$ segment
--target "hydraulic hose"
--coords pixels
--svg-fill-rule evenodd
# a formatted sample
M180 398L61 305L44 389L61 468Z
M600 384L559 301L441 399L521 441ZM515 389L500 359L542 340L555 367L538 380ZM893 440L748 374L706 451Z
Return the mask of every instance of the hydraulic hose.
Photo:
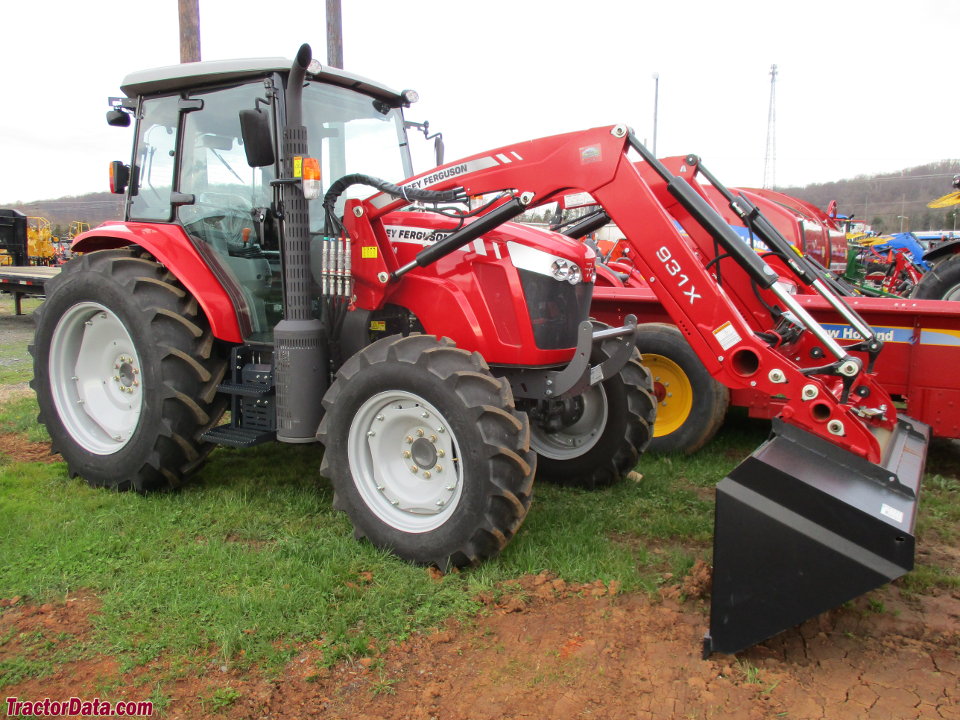
M358 184L370 186L392 196L414 202L426 202L430 203L447 202L455 202L464 199L462 189L458 188L444 191L436 191L403 187L369 175L356 173L343 176L332 184L325 195L323 201L323 206L330 212L341 194L350 186Z

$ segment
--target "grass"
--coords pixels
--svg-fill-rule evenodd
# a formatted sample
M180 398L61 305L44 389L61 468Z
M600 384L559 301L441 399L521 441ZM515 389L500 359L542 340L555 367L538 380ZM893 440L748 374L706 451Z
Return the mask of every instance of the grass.
M501 556L475 569L433 580L428 572L354 540L347 517L331 509L332 492L328 482L318 475L319 447L270 445L244 451L219 448L193 482L178 493L145 497L90 489L81 480L68 478L63 464L16 463L0 458L0 537L5 561L0 568L0 597L23 596L33 602L53 601L81 588L95 592L103 603L88 650L118 655L125 670L167 653L185 657L213 647L225 663L257 663L278 669L289 657L296 642L319 641L327 664L369 653L371 647L479 610L478 594L525 573L551 572L571 582L618 579L625 589L655 590L666 571L679 576L708 545L713 508L702 492L761 438L755 429L727 434L691 462L669 457L647 457L640 466L646 477L598 493L542 485L522 531ZM0 432L22 432L39 439L34 399L25 397L0 408ZM0 668L0 686L16 681L24 672Z
M53 602L81 589L95 593L102 603L91 637L71 644L51 642L47 637L20 639L20 651L0 662L0 687L50 672L58 665L82 655L109 654L118 658L123 673L161 656L181 674L214 655L220 664L256 665L277 673L300 643L315 642L323 651L322 665L376 653L376 648L455 617L468 617L480 610L479 593L497 593L504 582L528 573L550 572L570 582L618 581L624 590L655 591L669 576L676 583L699 558L709 556L713 518L712 486L764 439L767 425L735 415L713 442L693 457L645 455L639 467L644 479L593 493L539 484L528 520L501 556L477 568L435 579L425 569L409 565L354 538L347 517L332 510L330 484L319 476L320 448L273 444L245 451L219 448L193 482L178 493L145 497L90 489L81 480L68 478L64 464L14 463L0 454L0 543L5 558L0 567L0 599L19 595L31 603ZM960 486L950 471L927 479L918 531L954 540L960 532ZM49 439L37 423L35 399L23 396L0 405L0 433L17 433L37 442ZM945 569L922 565L903 582L906 590L919 593L960 586L960 577ZM210 710L223 710L238 699L229 693L204 700ZM381 676L375 692L391 693L393 680ZM160 684L153 688L159 705L166 697ZM932 470L956 461L950 456Z
M8 339L0 345L0 385L18 384L28 381L32 376L32 362L26 347L33 330L33 324L29 314L41 304L40 298L27 297L23 301L23 309L24 315L19 317L14 315L12 298L4 297L0 304L0 335Z

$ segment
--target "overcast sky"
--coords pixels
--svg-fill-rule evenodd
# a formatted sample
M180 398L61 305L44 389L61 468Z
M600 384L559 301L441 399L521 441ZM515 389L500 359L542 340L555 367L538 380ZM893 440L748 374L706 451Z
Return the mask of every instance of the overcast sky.
M659 73L658 155L696 153L726 185L759 185L763 182L771 63L780 68L776 89L776 183L780 186L822 182L960 157L960 88L957 83L960 2L956 0L808 0L801 2L691 0L649 3L635 0L444 0L343 0L344 67L398 89L415 88L422 98L407 114L443 132L449 159L544 135L624 122L649 141L653 138L654 73ZM34 0L4 3L0 59L7 81L0 118L0 205L106 189L109 160L130 160L130 130L105 125L106 97L117 94L127 72L179 62L177 0ZM326 60L324 0L200 0L202 59L293 55L301 42L311 42L316 57Z

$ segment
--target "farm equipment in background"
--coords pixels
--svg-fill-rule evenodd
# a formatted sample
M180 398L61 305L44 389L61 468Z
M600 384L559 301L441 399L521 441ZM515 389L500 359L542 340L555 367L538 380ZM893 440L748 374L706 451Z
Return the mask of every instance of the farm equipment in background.
M0 209L0 266L20 266L28 264L27 245L27 217L18 211L11 209Z
M56 253L50 222L46 219L41 217L28 217L27 232L28 260L30 265L43 266L53 265Z
M848 238L849 248L847 266L842 278L861 294L874 297L910 297L930 266L923 259L923 250L910 233L901 233L894 236L865 236Z
M707 371L725 385L784 397L774 435L718 485L711 622L703 651L736 652L910 570L916 509L928 435L922 424L900 416L872 371L883 343L841 298L794 258L775 269L739 239L691 176L685 179L661 163L622 125L542 138L471 156L412 177L402 112L415 97L313 62L305 45L292 66L276 59L190 64L129 75L107 119L118 126L136 118L134 168L112 163L113 190L128 193L126 219L82 233L73 244L84 256L67 264L38 313L34 386L54 447L89 484L144 492L174 487L201 466L215 443L244 447L272 440L325 445L322 472L335 486L335 506L348 514L358 535L411 561L448 566L473 564L498 553L517 531L529 507L534 475L590 487L612 482L631 469L648 442L655 411L651 377L637 360L635 317L614 328L588 321L597 270L593 250L569 237L508 222L569 192L589 193L626 235L631 260ZM840 342L814 320L788 289L807 284L854 328L855 342ZM479 195L485 204L469 210L468 199ZM230 424L216 424L229 405ZM396 185L377 176L409 178Z

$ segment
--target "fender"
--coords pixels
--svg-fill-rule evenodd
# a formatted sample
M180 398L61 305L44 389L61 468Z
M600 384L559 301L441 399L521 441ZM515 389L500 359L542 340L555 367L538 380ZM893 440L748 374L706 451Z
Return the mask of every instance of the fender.
M928 262L933 263L957 253L960 252L960 240L953 240L940 244L935 248L924 253L923 259Z
M130 222L114 222L104 224L77 236L71 244L71 249L80 252L119 248L135 245L141 247L152 255L172 273L197 300L210 323L212 332L217 339L238 344L243 341L235 306L225 289L179 225L169 224Z

